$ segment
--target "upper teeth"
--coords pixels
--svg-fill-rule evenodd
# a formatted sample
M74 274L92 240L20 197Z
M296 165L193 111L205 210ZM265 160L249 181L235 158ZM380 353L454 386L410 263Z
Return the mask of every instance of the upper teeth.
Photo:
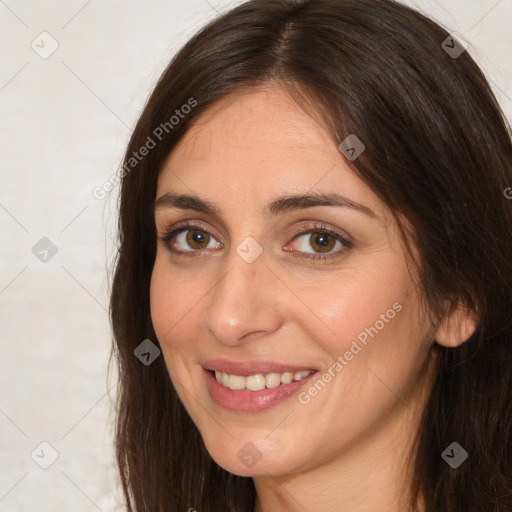
M290 384L293 380L298 381L314 372L311 370L307 371L303 371L279 373L258 374L245 377L236 375L228 374L224 372L215 371L216 380L223 385L233 390L240 390L247 389L253 391L263 390L265 387L270 388L278 387L281 384Z

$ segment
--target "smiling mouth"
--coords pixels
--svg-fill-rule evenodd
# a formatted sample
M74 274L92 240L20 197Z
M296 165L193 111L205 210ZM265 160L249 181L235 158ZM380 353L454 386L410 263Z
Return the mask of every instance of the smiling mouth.
M315 372L315 370L308 370L292 372L258 374L246 376L235 375L224 372L211 370L210 372L215 378L219 384L231 390L250 391L260 391L264 389L270 389L275 388L284 384L288 384L299 381Z

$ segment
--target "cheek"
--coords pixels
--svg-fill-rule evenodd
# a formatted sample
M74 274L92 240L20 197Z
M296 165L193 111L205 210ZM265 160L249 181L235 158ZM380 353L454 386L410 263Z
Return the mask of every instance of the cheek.
M152 322L157 336L161 344L165 343L165 332L169 329L176 314L175 301L172 297L172 293L168 292L169 288L166 282L166 277L158 258L157 258L153 269L150 286L150 309Z
M204 292L199 285L179 272L173 272L164 257L157 257L153 270L150 287L150 309L153 326L161 348L163 357L171 380L178 395L189 412L194 408L194 401L190 402L190 395L195 395L195 382L193 376L197 370L194 366L198 358L200 348L191 340L200 339L199 329L202 325L198 318L198 314Z
M152 321L155 332L164 352L164 357L167 353L179 350L183 344L179 343L179 339L183 339L190 330L197 329L200 324L197 320L197 314L201 298L204 294L199 285L195 285L190 279L185 279L177 272L173 272L163 258L157 256L152 275L150 287L150 308Z
M390 325L402 321L405 316L401 311L409 293L412 287L409 275L401 274L396 266L390 266L385 273L380 265L372 265L366 271L345 269L340 272L341 279L332 279L309 289L296 290L298 294L310 308L306 309L303 305L294 315L313 339L322 339L325 347L333 359L350 349L354 340L359 339L364 345L364 341L370 338L368 331L375 334L375 323L378 331L390 331ZM395 272L389 271L395 267Z
M362 429L364 424L370 424L396 404L396 397L408 392L418 377L427 353L429 328L421 324L419 313L419 299L412 284L406 280L399 282L395 280L394 284L388 281L382 287L370 286L356 289L347 287L337 292L338 302L329 306L332 313L331 326L335 334L323 339L323 346L335 362L329 365L333 378L327 377L332 384L329 393L325 393L316 405L328 407L328 403L336 403L340 405L337 413L333 412L333 417L348 431ZM352 427L345 423L347 410L350 412ZM311 397L315 394L315 390L311 390Z
M367 267L359 266L357 272L344 269L343 278L302 292L315 314L311 313L299 315L298 310L294 315L310 339L315 341L325 354L326 370L323 375L330 391L323 393L323 385L318 384L315 389L306 389L301 402L316 401L311 407L330 408L329 404L337 403L344 412L332 414L345 429L362 428L362 424L374 422L378 412L385 409L395 401L394 396L410 386L420 371L428 346L427 327L423 325L419 312L419 300L416 287L405 265L392 255L385 262L385 268L375 262ZM346 425L344 415L350 409L353 426Z

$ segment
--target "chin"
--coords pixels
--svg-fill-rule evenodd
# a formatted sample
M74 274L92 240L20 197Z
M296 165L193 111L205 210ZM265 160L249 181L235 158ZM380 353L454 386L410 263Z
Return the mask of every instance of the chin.
M270 443L268 439L264 439L269 433L262 433L262 438L258 439L253 438L254 442L247 438L234 442L233 439L226 439L226 443L219 443L217 439L213 439L211 443L206 442L206 447L210 455L215 462L224 469L229 472L239 476L250 477L266 477L270 475L277 477L293 472L297 462L293 456L291 457L280 447Z

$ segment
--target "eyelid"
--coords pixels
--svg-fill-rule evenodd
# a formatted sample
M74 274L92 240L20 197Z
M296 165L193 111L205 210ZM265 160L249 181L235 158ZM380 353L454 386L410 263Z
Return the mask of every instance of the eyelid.
M340 238L342 242L352 245L353 243L352 237L345 232L331 225L318 221L312 221L313 225L308 224L305 220L295 231L295 233L292 238L292 241L296 239L298 236L312 233L321 232L326 232L336 236Z
M202 221L197 219L189 220L180 221L171 225L170 227L165 227L162 229L163 233L162 236L158 236L158 240L164 241L172 235L176 234L179 231L198 229L204 231L214 237L215 239L222 238L216 235L212 234L212 227L208 225Z

